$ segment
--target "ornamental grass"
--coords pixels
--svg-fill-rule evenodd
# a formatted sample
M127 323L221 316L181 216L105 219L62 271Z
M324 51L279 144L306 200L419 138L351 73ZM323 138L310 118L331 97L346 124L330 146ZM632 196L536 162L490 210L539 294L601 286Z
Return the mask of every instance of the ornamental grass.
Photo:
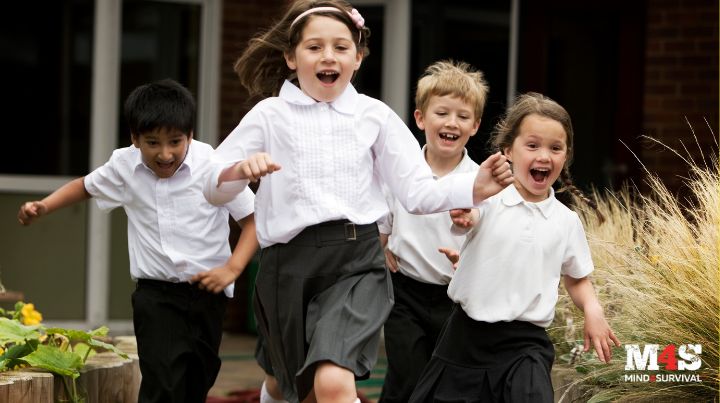
M549 332L556 343L558 362L572 364L579 372L574 386L585 389L584 401L673 401L706 402L718 401L718 349L720 314L718 299L718 273L720 269L720 166L716 155L702 157L703 161L698 162L675 153L688 164L689 173L684 179L683 193L675 194L668 190L659 177L646 171L647 190L642 193L628 187L618 192L594 192L591 197L606 220L601 223L595 211L581 201L576 209L583 219L596 270L591 276L608 321L623 345L636 344L642 349L645 344L659 344L659 356L666 345L701 344L701 367L694 371L668 371L661 357L659 371L626 371L627 354L624 347L614 348L612 362L607 365L601 363L590 353L579 353L579 346L582 342L582 316L562 289L555 321ZM700 381L678 382L629 381L625 378L628 373L697 375Z

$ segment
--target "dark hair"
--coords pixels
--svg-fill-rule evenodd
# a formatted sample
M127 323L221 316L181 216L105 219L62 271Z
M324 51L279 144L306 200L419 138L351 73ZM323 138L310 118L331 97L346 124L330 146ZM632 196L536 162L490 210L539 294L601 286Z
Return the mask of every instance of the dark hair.
M365 57L369 54L368 41L371 32L367 27L357 28L348 14L352 11L352 6L344 0L299 0L291 3L284 16L268 30L251 39L242 55L237 60L234 65L234 69L238 75L241 83L248 91L251 97L258 96L266 97L277 95L284 81L294 73L287 66L284 55L293 51L300 41L304 27L312 16L323 16L335 19L343 23L349 28L359 53ZM302 13L315 7L334 7L342 12L326 11L316 11L302 18L294 24L291 23Z
M194 132L196 116L196 106L194 98L188 89L170 78L142 85L134 89L128 97L124 105L124 115L132 135L138 136L159 129L173 129L181 131L189 137Z
M565 204L572 205L573 201L572 197L562 197L564 192L568 192L586 203L595 210L601 223L604 221L604 217L598 209L596 203L591 199L585 196L582 191L574 185L569 170L574 154L574 134L570 115L562 106L553 100L539 93L529 92L517 97L514 102L507 110L505 115L496 125L491 138L491 143L494 149L502 152L506 149L511 147L518 135L520 126L525 117L534 114L554 120L560 123L566 134L567 155L565 163L558 179L563 186L556 192L561 194L561 199Z

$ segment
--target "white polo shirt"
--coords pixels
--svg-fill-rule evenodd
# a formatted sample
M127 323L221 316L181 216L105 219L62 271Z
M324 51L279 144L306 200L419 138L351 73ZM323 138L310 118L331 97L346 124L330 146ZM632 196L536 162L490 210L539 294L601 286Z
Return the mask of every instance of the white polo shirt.
M553 320L561 274L577 278L587 277L593 270L593 263L583 227L578 215L557 200L552 192L550 198L538 203L525 202L515 187L511 185L498 194L482 202L479 208L481 215L477 223L470 231L461 251L458 268L449 286L448 294L452 300L460 304L469 317L477 321L492 322L517 320L530 322L546 328Z
M459 250L466 238L451 233L452 221L448 212L443 212L424 215L411 214L405 210L396 198L389 196L387 201L391 212L378 222L380 233L390 235L387 247L397 257L398 269L404 275L421 282L439 285L447 285L452 277L454 272L452 265L443 253L438 252L438 247L445 247ZM466 172L477 173L478 165L467 154L465 149L462 160L448 175ZM427 148L423 147L422 154L426 152Z
M122 206L128 216L128 245L130 265L130 274L133 280L150 279L178 282L188 281L193 275L223 265L230 256L228 215L229 211L236 220L242 219L253 212L254 196L250 190L246 190L224 206L216 207L208 203L203 196L203 188L211 169L210 158L213 151L212 146L192 139L185 160L171 178L158 178L150 168L143 164L140 150L133 146L115 150L109 161L86 176L84 180L85 189L94 197L100 209L107 210ZM232 298L234 287L233 283L224 290L227 296Z
M266 152L283 168L261 179L257 193L256 224L259 243L263 248L278 243L286 243L308 226L332 220L347 219L357 224L372 224L389 211L381 187L384 182L409 212L432 213L451 209L472 207L475 175L471 173L447 176L436 181L420 152L418 143L403 121L386 105L380 101L358 93L351 85L333 102L317 102L287 80L277 96L260 101L217 148L214 154L218 161L217 171L207 184L206 196L213 204L222 203L247 185L247 181L225 182L218 188L217 178L223 167L231 163L243 160L259 152Z

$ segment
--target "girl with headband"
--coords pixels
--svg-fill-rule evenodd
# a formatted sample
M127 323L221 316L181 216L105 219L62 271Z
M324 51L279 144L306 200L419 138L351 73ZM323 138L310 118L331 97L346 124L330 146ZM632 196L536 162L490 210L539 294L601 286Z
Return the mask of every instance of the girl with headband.
M380 185L386 185L409 212L428 213L475 206L513 181L507 161L499 153L487 159L476 172L454 175L435 181L416 140L402 120L383 102L358 93L350 82L368 52L367 44L370 32L360 14L344 1L294 1L280 21L264 33L253 39L234 67L249 95L267 97L254 107L216 150L217 167L206 185L205 196L214 205L232 198L252 181L262 180L257 191L256 208L257 234L262 250L254 303L258 326L269 359L263 369L275 376L285 399L294 402L306 401L354 403L358 401L355 380L367 378L376 361L381 328L393 303L391 280L386 270L376 222L389 211Z

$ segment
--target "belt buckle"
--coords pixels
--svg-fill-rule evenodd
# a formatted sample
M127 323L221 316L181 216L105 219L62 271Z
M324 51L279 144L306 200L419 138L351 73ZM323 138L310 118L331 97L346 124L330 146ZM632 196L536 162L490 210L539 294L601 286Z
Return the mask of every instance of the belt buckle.
M345 232L345 236L347 241L355 241L357 238L356 227L354 223L345 223L344 226Z

